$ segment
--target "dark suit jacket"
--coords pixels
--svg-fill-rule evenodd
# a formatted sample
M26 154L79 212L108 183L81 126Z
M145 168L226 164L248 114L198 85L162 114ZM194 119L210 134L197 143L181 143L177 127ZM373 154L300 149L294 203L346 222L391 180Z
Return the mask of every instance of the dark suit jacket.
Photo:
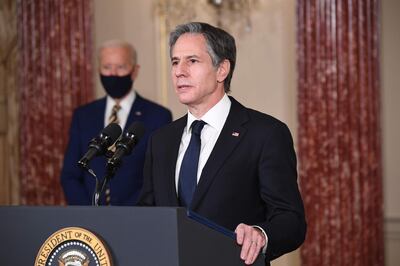
M75 205L90 205L92 201L92 197L95 187L95 179L76 165L78 161L88 149L88 143L94 137L98 136L100 132L104 127L104 120L106 101L105 97L76 109L73 115L70 131L70 138L65 155L63 167L61 174L61 182L66 198L68 204ZM166 124L171 122L172 116L169 110L141 97L138 93L131 109L126 124L126 128L130 126L134 121L140 121L144 124L145 130L145 134L134 149L131 155L123 158L123 162L121 166L114 177L110 182L111 200L111 205L132 205L136 204L143 181L143 168L146 146L149 137L153 131ZM105 172L106 159L103 156L94 158L89 165L100 179L104 178ZM103 197L99 202L104 203Z
M306 227L303 204L297 183L296 158L290 133L286 125L273 117L244 107L231 97L232 104L226 123L203 170L192 201L191 209L203 216L233 231L239 223L262 226L268 237L268 245L266 255L267 262L300 246L305 237ZM138 205L151 206L179 206L175 185L175 167L183 130L186 125L187 117L185 116L153 133L149 143L146 155L143 190Z

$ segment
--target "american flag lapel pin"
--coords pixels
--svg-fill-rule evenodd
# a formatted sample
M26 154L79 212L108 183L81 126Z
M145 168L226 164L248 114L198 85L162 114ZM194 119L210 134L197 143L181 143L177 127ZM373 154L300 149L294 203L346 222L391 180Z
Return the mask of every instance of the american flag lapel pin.
M239 137L240 133L239 135L239 132L234 131L233 133L232 131L232 136L237 137Z
M140 111L136 111L135 114L137 116L141 116L142 114L142 112Z

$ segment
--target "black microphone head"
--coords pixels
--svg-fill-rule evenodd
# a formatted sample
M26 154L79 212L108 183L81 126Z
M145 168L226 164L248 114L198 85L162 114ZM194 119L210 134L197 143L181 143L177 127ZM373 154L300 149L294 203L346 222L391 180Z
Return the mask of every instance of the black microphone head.
M103 155L107 152L107 148L113 144L119 137L121 135L122 131L121 127L115 123L111 123L101 131L99 136L92 139L89 143L89 149L83 157L78 161L78 165L84 169L88 169L89 162L92 158L96 156Z
M138 141L143 137L145 130L143 123L136 121L137 122L133 122L129 127L126 133L130 135L132 135L133 134L137 140Z
M101 135L104 135L109 137L109 145L111 145L118 139L122 132L122 130L120 126L116 123L111 123L101 131Z
M107 165L107 170L108 176L112 176L117 168L121 164L121 160L123 156L130 155L134 147L144 135L145 129L141 122L133 122L129 127L125 133L124 133L122 138L117 141L116 146L116 150L113 156L108 160Z

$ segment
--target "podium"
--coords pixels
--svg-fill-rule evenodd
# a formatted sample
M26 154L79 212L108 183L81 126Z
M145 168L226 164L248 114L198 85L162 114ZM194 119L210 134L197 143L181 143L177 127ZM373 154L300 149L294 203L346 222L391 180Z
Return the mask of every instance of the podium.
M77 227L86 229L98 236L107 247L114 266L146 265L153 266L159 265L182 266L245 265L239 256L240 248L234 239L224 234L188 217L185 209L170 207L121 207L113 206L95 207L87 206L47 207L8 206L10 207L0 207L0 234L1 238L0 255L2 265L35 265L35 260L42 245L53 233L63 228L72 227ZM265 265L261 255L253 265Z

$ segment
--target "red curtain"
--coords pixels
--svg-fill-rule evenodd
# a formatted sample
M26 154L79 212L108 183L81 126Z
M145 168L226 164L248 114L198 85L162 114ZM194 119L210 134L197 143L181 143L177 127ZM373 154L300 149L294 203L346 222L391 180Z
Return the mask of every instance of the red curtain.
M298 28L298 81L299 145L300 179L308 223L308 233L306 241L301 250L302 265L361 265L384 265L382 178L380 116L379 39L379 0L325 0L321 1L297 0Z
M18 18L18 46L20 58L19 64L20 112L20 169L21 203L32 205L52 205L63 204L64 201L59 179L60 170L68 137L68 130L73 109L77 106L87 102L93 98L92 61L92 2L88 0L65 0L61 1L45 0L36 1L32 0L21 0L17 2Z

